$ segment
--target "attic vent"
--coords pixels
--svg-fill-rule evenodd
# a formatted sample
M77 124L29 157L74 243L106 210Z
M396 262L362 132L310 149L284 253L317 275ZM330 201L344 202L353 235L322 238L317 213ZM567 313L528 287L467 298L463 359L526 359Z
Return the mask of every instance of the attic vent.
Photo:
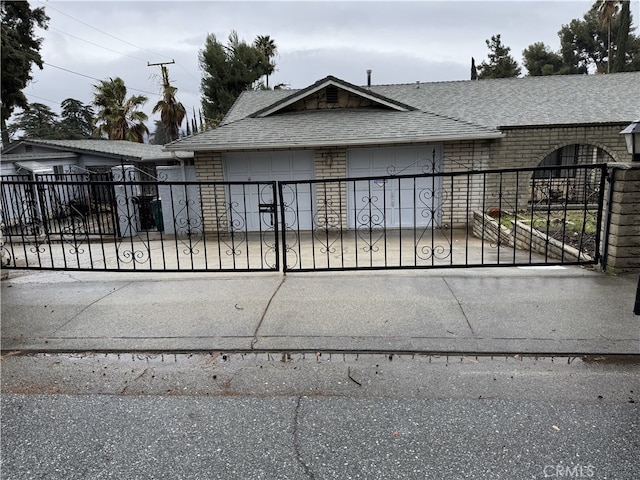
M337 87L333 85L329 85L326 89L326 99L327 103L338 103L338 89Z

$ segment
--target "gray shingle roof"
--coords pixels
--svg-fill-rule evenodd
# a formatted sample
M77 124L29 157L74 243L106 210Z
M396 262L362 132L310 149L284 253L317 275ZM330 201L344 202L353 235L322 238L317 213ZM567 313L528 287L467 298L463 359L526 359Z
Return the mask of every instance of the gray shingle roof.
M430 111L490 127L572 124L615 123L628 123L640 117L640 71L606 75L565 75L471 81L445 82L421 84L419 89L414 85L400 85L372 86L372 90L383 95L402 98L405 102L425 111Z
M260 91L245 91L240 95L224 119L222 125L235 122L284 99L299 91L299 90L264 90Z
M143 144L128 141L106 140L50 140L30 139L23 142L32 144L51 147L63 151L81 153L79 152L89 153L93 152L115 157L123 157L140 161L151 160L172 160L172 154L163 150L163 146L159 145ZM192 156L188 154L181 154L180 158L188 158ZM5 152L11 151L9 147Z
M237 150L242 149L308 148L330 145L366 145L453 140L462 139L496 138L501 136L499 131L422 112L369 111L365 113L354 109L341 109L339 110L322 110L310 112L292 112L264 118L249 117L180 141L179 148L191 149Z
M164 147L174 151L279 148L298 148L337 145L358 145L467 139L496 138L501 135L499 128L531 126L613 123L622 125L640 118L640 71L616 74L533 77L472 81L438 82L431 83L370 86L371 92L418 109L408 112L344 109L275 114L262 118L250 118L257 112L299 94L300 90L287 90L244 92L238 99L219 127L175 142Z

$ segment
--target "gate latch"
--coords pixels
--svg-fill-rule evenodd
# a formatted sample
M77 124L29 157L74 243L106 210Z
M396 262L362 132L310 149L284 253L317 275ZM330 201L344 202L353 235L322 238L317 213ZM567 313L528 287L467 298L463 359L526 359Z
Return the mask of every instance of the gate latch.
M275 203L260 203L259 206L259 212L262 213L275 213Z
M273 227L275 222L276 204L274 203L260 203L259 206L259 210L260 214L261 214L265 213L270 214L269 227Z

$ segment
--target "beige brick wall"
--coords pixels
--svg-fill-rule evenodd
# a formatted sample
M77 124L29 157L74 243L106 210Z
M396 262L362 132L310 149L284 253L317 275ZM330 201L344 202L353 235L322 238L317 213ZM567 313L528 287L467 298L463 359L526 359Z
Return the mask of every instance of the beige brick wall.
M314 228L327 229L346 228L347 208L346 185L342 182L330 182L317 185L316 190L316 214L314 218ZM334 179L347 177L347 155L346 148L328 148L314 150L314 166L316 179Z
M447 197L443 199L447 205L442 214L444 223L456 227L467 226L472 220L473 210L482 210L483 178L479 176L470 177L464 176L450 178L445 177L443 188L448 194L453 194L452 204ZM444 172L449 172L489 169L490 155L492 143L488 141L470 141L466 142L444 142ZM448 205L453 205L453 211L449 210Z
M223 232L227 230L227 207L225 197L225 190L223 186L213 186L203 185L201 188L203 221L206 232ZM203 182L222 182L224 179L222 161L222 156L220 152L194 152L194 162L196 174L196 181Z
M627 125L612 125L584 127L524 128L511 129L507 128L502 129L506 137L494 142L490 154L489 168L520 167L535 167L550 153L564 146L574 144L588 144L600 147L612 157L613 161L622 162L629 161L630 159L623 136L618 133Z
M633 271L640 272L640 164L636 162L625 164L613 164L609 166L613 169L614 181L610 209L611 214L608 232L608 242L606 262L607 272L616 273Z

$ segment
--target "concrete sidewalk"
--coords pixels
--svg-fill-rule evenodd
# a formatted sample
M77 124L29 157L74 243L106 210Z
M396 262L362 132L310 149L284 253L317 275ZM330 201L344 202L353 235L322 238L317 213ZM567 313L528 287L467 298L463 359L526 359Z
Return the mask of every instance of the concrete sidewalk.
M2 281L2 305L1 346L3 351L107 351L358 351L502 354L640 354L640 317L633 314L637 276L610 276L577 267L512 268L300 274L250 274L55 272L11 272L8 280Z

